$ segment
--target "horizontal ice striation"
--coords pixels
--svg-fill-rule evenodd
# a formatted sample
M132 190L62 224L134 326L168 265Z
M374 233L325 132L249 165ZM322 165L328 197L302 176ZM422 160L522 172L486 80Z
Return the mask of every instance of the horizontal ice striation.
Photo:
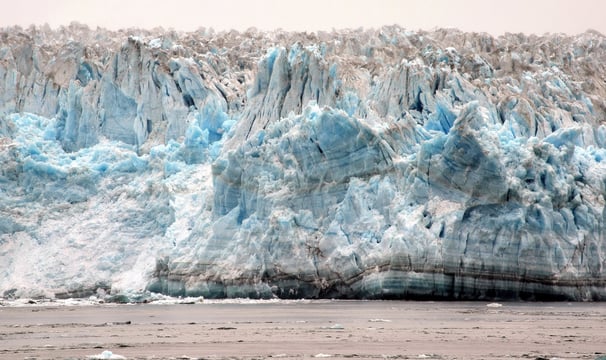
M0 269L0 289L7 296L63 296L150 291L182 296L229 297L288 297L605 300L606 294L605 194L606 190L606 38L592 31L577 36L547 35L542 37L508 34L499 38L455 31L413 32L396 27L315 34L201 31L185 34L144 31L114 33L100 29L94 31L75 25L55 31L34 28L3 31L0 72L2 111L7 114L0 125L0 215L0 257L7 265Z

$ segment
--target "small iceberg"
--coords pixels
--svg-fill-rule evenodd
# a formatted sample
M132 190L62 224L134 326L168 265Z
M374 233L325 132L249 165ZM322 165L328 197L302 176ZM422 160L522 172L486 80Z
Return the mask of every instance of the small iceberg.
M127 358L125 357L120 355L114 354L110 351L106 350L101 353L96 355L91 355L87 356L87 359L107 359L120 360L124 360Z
M498 308L503 306L502 304L498 303L490 303L486 305L487 307L494 308Z

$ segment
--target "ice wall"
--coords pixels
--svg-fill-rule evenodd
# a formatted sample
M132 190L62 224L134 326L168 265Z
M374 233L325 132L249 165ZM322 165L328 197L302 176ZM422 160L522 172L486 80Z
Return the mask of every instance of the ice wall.
M105 293L141 294L146 291L212 297L293 297L600 300L606 298L605 180L606 132L606 38L592 31L577 36L508 34L499 38L455 31L411 32L394 26L376 30L305 34L276 32L216 33L204 29L194 33L90 30L75 24L65 29L5 29L2 37L0 74L3 121L0 127L1 188L0 255L8 264L0 272L0 289L8 296L66 296Z

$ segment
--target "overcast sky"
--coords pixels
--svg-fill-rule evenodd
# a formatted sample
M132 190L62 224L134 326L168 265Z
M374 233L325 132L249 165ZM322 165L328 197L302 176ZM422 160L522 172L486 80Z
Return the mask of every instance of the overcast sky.
M297 1L287 0L176 0L0 0L2 10L0 14L0 26L20 25L26 27L32 24L41 25L45 23L55 27L77 21L93 27L100 26L112 29L135 27L152 28L158 26L188 31L203 27L212 27L218 30L257 28L264 30L280 28L288 30L316 31L337 28L378 27L384 25L398 24L410 30L429 29L437 27L453 27L468 31L480 31L498 35L507 32L519 32L541 34L548 32L560 32L576 34L591 28L606 34L606 0L600 0L415 0L301 0Z

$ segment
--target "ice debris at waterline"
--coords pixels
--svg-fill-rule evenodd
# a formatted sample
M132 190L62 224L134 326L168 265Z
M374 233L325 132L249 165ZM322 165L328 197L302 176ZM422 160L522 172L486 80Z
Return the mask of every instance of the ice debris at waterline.
M397 27L312 33L266 32L216 32L207 29L191 32L128 30L115 32L74 24L54 30L47 27L7 28L0 32L0 295L6 298L67 298L156 292L174 296L281 298L380 298L606 300L605 186L606 182L606 38L593 30L576 36L507 34L501 37L447 30L413 32Z

